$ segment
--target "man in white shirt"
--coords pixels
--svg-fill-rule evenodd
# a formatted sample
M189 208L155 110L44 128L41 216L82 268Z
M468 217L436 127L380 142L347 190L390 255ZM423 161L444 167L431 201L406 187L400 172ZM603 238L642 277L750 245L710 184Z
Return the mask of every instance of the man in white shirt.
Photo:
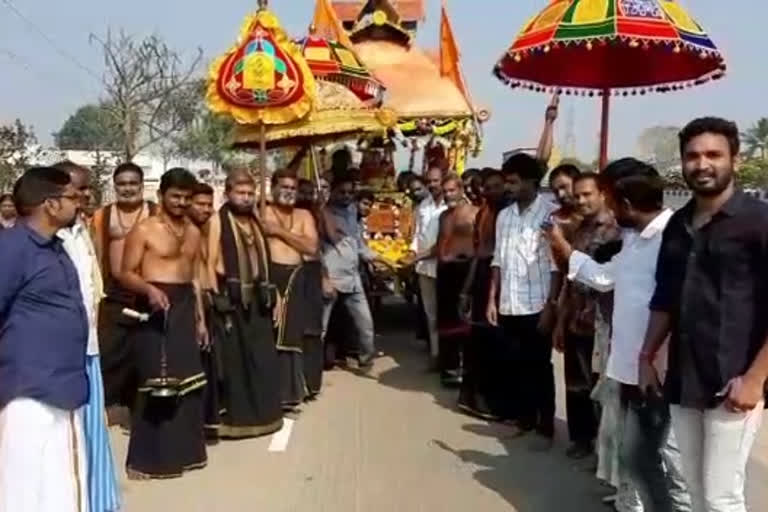
M517 429L514 435L522 435L534 429L542 438L541 449L550 449L554 434L555 391L552 361L552 332L556 301L559 294L560 278L551 256L549 244L542 232L542 226L548 222L557 206L539 194L539 186L544 173L539 161L523 153L514 155L504 163L502 170L514 203L500 212L496 222L496 244L491 269L492 273L486 315L491 325L500 327L510 346L505 362L509 369L509 400L517 409Z
M442 196L442 180L443 174L440 168L431 167L426 175L426 183L429 194L418 206L415 216L415 227L409 255L405 261L406 265L415 263L415 271L419 279L419 286L425 314L427 321L430 351L433 366L436 370L439 351L437 324L437 309L436 286L437 269L436 248L439 231L439 222L440 214L447 209Z
M56 234L63 242L64 249L76 268L87 317L89 330L86 354L86 367L89 383L89 400L84 409L84 435L87 449L88 487L89 512L116 512L120 507L119 489L116 477L109 436L105 420L104 392L99 357L99 349L97 333L97 317L98 306L104 296L102 279L93 244L82 214L82 209L90 200L89 170L71 162L65 161L57 164L54 167L69 174L73 185L81 194L81 205L75 224L69 228L63 228Z
M664 229L673 212L663 208L663 181L652 167L637 161L632 175L619 179L613 186L607 201L620 225L625 229L621 251L607 263L599 264L587 255L571 248L560 229L556 227L549 231L553 252L568 261L568 279L579 282L601 292L614 291L611 348L606 372L607 377L621 383L621 398L624 426L620 452L622 466L639 492L645 511L682 512L690 510L690 500L680 473L679 455L670 436L670 409L662 397L642 394L638 386L638 362L643 342L643 337L650 313L648 306L654 291L657 259Z

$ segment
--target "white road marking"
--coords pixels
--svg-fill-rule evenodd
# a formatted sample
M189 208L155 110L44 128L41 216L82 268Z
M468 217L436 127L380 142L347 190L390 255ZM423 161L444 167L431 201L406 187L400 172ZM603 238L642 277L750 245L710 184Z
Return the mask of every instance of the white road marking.
M281 429L273 435L268 448L268 452L284 452L287 448L295 421L291 419L285 418Z

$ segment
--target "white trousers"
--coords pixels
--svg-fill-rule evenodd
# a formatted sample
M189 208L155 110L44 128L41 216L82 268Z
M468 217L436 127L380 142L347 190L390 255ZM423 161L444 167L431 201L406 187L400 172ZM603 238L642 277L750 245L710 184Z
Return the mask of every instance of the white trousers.
M88 512L87 477L87 460L83 435L82 409L75 411L61 410L27 398L20 398L9 402L0 412L0 512Z
M680 451L683 473L687 484L693 507L692 512L746 512L745 492L746 466L756 434L761 424L764 404L760 403L756 409L747 413L732 413L722 406L716 409L695 409L676 406L671 407L672 423Z
M439 345L437 319L437 298L436 279L419 273L418 277L421 297L427 322L430 351L431 357L438 357L439 353Z

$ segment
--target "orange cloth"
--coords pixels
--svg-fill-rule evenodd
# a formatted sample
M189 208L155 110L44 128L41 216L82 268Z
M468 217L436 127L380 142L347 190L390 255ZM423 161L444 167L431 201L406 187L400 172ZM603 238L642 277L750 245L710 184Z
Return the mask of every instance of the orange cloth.
M352 51L354 51L354 46L342 25L335 10L331 5L329 0L316 0L315 12L313 17L312 26L315 35L328 39L337 41Z
M452 81L461 92L464 97L467 98L467 93L464 82L461 75L460 64L460 54L459 47L455 38L444 2L441 9L440 40L440 72L441 76L448 78Z

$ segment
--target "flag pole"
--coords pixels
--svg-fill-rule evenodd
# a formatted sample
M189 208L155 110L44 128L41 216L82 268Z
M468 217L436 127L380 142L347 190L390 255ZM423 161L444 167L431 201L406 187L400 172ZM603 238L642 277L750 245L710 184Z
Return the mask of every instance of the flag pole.
M457 60L456 64L461 82L464 98L468 105L476 132L482 139L483 133L482 126L477 115L475 107L461 64L460 55L457 54ZM442 10L441 17L445 18L451 31L452 37L455 44L455 34L453 34L452 26L448 17L447 0L441 0L441 6ZM442 29L441 31L441 47L442 45Z

